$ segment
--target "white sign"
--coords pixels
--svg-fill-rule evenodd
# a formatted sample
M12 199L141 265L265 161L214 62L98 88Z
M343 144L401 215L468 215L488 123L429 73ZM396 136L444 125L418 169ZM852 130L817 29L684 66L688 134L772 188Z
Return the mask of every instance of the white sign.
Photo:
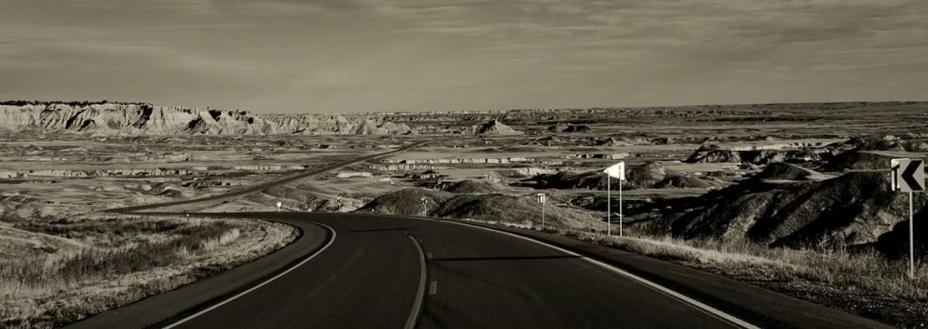
M546 194L544 193L538 193L537 195L539 203L544 204L546 203Z
M276 204L276 205L279 210L282 206L282 202L278 201Z
M891 159L892 177L892 190L906 192L923 192L926 190L925 181L924 161L919 159L910 159L905 158L901 159Z
M626 179L625 172L625 165L624 160L603 170L603 172L612 177L617 178L623 181L627 180Z

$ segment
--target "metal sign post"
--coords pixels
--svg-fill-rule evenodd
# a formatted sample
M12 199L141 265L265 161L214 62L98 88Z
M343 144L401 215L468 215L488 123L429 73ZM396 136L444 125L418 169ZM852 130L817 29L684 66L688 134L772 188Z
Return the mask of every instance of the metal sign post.
M625 179L625 163L622 161L603 170L607 177L607 236L611 236L611 215L612 211L611 206L611 178L614 177L619 179L619 196L620 200L619 231L620 236L623 236L622 221L623 214L622 207L622 183Z
M619 236L622 237L624 236L623 229L624 214L623 209L623 202L622 183L623 179L620 179L619 182Z
M925 180L924 161L919 159L910 159L905 158L901 159L891 159L892 183L892 190L897 191L908 192L909 196L909 277L914 279L915 275L914 234L914 228L913 193L926 191Z
M542 231L546 231L545 210L546 197L545 193L538 193L538 201L541 205L541 211L542 227Z
M607 236L611 236L611 226L612 228L611 219L611 212L612 214L611 205L611 175L607 174L607 230Z
M426 217L428 216L428 209L427 200L429 200L425 197L421 197L420 200L421 203L423 207L423 212Z

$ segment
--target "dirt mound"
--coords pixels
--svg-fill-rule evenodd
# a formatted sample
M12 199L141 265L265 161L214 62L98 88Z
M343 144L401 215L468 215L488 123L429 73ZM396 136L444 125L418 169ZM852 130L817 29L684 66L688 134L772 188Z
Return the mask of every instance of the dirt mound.
M561 132L568 133L590 133L592 132L592 128L590 126L586 125L568 125L568 126L562 129Z
M894 157L880 154L869 151L855 150L846 151L828 159L820 169L826 171L832 171L834 172L852 170L865 170L888 169L890 164L890 160Z
M499 192L500 187L492 183L483 181L471 180L465 180L444 186L442 190L453 193L490 193Z
M550 174L540 174L530 179L535 183L536 188L548 189L546 188L561 189L606 189L606 177L602 172L596 171L590 171L578 173L567 171L562 171Z
M862 151L877 151L916 152L925 151L923 147L927 146L924 140L916 139L900 139L893 136L887 136L881 137L868 135L852 138L845 142L835 146L835 148L855 149Z
M890 159L897 156L886 155L887 152L928 152L928 143L920 139L899 140L889 136L882 138L871 136L864 136L851 139L843 143L837 144L830 147L832 156L826 157L825 162L821 169L827 171L866 170L884 169L888 168Z
M418 188L409 188L381 195L357 210L361 212L374 212L388 214L411 215L417 215L422 216L428 214L440 204L451 197L451 194L444 192Z
M548 146L555 146L560 145L562 144L562 140L555 136L548 136L540 138L534 140L529 143L533 145Z
M716 185L698 177L681 173L668 173L660 163L654 162L647 162L640 165L628 167L627 178L622 187L626 189L661 188L706 188ZM530 183L523 185L532 185L537 188L568 189L584 189L607 190L607 180L605 174L597 170L578 173L566 171L549 174L541 174L529 179ZM613 190L618 188L619 180L612 179Z
M765 167L763 171L756 175L755 177L760 179L777 180L805 180L814 173L808 169L792 164L781 162L775 162Z
M639 188L646 188L651 187L667 178L668 175L664 168L660 163L654 162L647 162L637 166L631 166L626 174L627 181L626 184L630 189Z
M702 145L690 155L684 162L691 163L739 163L742 161L739 153L729 150L722 149L715 145Z
M676 176L670 176L652 185L653 188L708 188L715 185L696 177L692 176L674 175Z
M700 147L683 162L690 163L738 163L761 164L765 164L773 162L784 161L788 159L788 152L769 150L758 150L738 151L726 149L722 149L713 147Z
M508 126L497 120L493 120L484 124L477 129L477 134L482 135L502 136L509 135L521 135L525 133L514 129Z
M500 194L490 194L488 195L460 195L448 200L432 212L432 216L451 218L495 221L500 220L507 222L540 225L541 221L539 205L533 197L522 197ZM581 211L563 207L549 206L546 209L546 221L548 225L556 225L577 228L583 228L598 224L599 220Z
M738 241L744 239L772 246L811 247L858 245L873 243L902 221L907 200L902 194L889 191L889 174L880 172L851 172L838 177L817 182L767 183L760 180L748 180L721 190L704 195L684 205L678 205L663 218L660 223L650 229L668 231L685 238L719 238L726 241ZM917 213L916 220L926 220L925 200L919 200L916 204Z

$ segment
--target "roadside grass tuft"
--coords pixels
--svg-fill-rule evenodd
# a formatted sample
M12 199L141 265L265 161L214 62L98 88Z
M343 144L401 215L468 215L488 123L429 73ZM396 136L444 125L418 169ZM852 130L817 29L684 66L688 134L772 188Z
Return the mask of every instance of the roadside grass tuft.
M60 327L106 310L179 287L247 262L286 245L298 236L294 228L283 224L246 220L191 218L121 216L116 218L96 219L75 219L46 222L17 223L18 229L56 236L66 236L79 243L37 251L26 256L0 259L0 328L45 328Z
M891 260L875 252L852 252L842 249L825 252L807 249L772 248L751 242L729 243L708 239L685 240L667 236L653 237L611 237L598 233L561 230L557 232L571 237L703 269L709 269L734 277L768 281L799 281L824 285L843 290L864 291L871 293L916 300L928 299L928 268L921 266L917 268L915 279L908 279L907 264L904 260Z
M0 289L6 298L17 298L77 287L84 283L152 269L169 265L229 243L238 238L239 230L232 225L224 222L203 223L194 221L189 224L181 224L163 220L138 222L137 225L122 223L108 225L102 224L80 224L74 231L70 231L59 225L29 227L39 232L67 234L72 232L91 231L101 234L109 234L117 236L137 234L141 232L154 233L168 236L166 238L149 240L141 239L111 248L94 247L62 253L22 259L0 260Z

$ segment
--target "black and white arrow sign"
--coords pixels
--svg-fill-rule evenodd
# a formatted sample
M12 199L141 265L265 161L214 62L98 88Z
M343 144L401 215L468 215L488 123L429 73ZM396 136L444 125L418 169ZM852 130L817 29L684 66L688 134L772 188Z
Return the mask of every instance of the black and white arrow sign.
M891 163L893 172L893 185L894 189L904 192L922 192L926 191L925 180L924 161L919 159L893 159Z

